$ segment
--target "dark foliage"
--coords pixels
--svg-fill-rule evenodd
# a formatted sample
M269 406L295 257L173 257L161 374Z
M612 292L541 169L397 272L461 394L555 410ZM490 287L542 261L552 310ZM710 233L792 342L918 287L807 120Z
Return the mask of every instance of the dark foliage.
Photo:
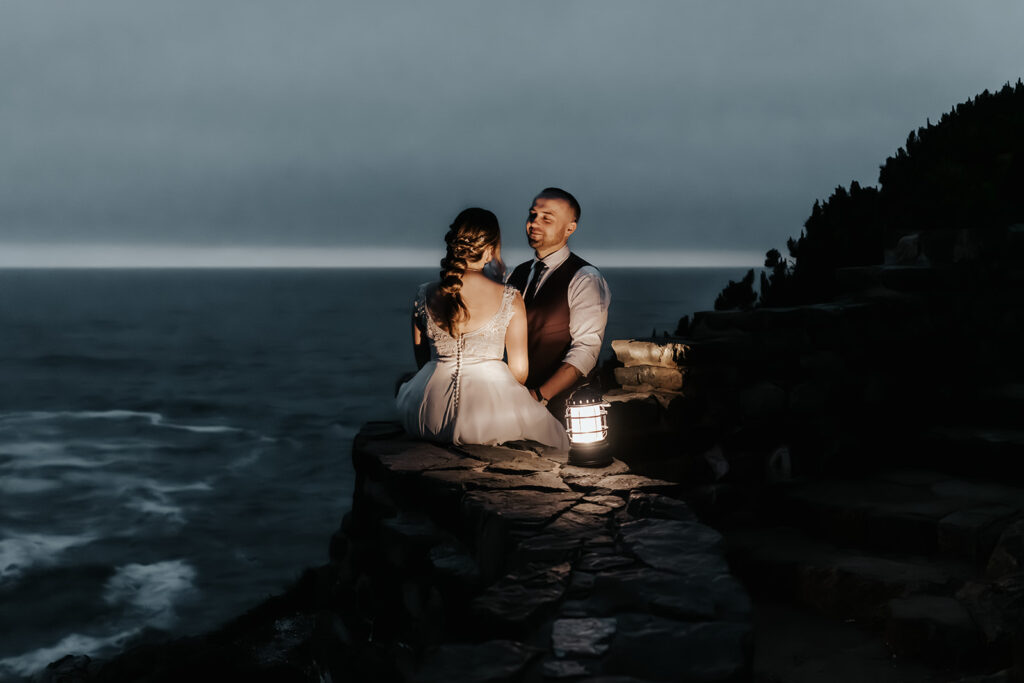
M753 289L754 272L752 268L739 282L730 280L728 285L717 297L714 303L715 310L727 310L734 309L747 310L752 308L756 300L757 296Z
M799 237L788 239L789 260L774 248L766 254L766 272L761 274L760 306L779 306L826 301L837 295L835 273L838 268L882 263L884 250L893 248L902 236L919 233L922 251L931 262L942 263L969 256L989 261L998 260L1008 236L1007 227L1024 221L1024 106L1024 84L1019 79L1015 86L1007 84L997 93L985 92L953 108L935 124L930 123L909 134L905 145L880 168L879 188L864 188L854 181L848 190L839 186L825 202L816 201ZM737 283L730 282L718 297L729 307L743 307L731 304L739 296ZM958 254L955 245L966 243L970 246Z

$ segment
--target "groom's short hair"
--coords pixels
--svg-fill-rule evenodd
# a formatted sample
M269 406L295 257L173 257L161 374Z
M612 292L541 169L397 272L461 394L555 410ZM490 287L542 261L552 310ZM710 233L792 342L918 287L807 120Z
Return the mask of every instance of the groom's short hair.
M580 204L572 194L560 188L554 187L547 187L540 192L535 198L552 198L564 200L569 204L574 214L574 220L578 222L581 212Z

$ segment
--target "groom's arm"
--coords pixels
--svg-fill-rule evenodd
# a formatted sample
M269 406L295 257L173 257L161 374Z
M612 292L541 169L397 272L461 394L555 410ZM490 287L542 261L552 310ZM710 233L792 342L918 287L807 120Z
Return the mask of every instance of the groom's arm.
M570 314L569 326L572 343L559 369L538 388L545 398L552 398L572 387L580 378L589 374L597 364L606 325L610 300L610 291L604 278L596 268L588 266L579 270L569 284L568 299Z

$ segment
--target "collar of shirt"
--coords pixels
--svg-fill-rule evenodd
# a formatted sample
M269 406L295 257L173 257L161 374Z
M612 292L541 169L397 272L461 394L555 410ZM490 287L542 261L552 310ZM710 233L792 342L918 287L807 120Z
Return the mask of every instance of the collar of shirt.
M542 277L541 281L538 286L549 277L552 272L566 261L571 253L568 244L567 244L558 250L549 254L542 259L538 259L534 258L531 267L531 280L532 278L532 270L533 266L538 260L543 261L547 268Z

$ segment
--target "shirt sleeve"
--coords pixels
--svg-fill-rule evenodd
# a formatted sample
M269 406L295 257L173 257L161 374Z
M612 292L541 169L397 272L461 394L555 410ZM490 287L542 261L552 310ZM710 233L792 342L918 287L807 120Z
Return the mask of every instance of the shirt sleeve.
M611 295L606 281L597 269L591 266L585 266L578 271L570 282L568 290L568 300L570 312L569 325L572 342L563 362L573 365L585 376L591 372L597 363L603 341Z

